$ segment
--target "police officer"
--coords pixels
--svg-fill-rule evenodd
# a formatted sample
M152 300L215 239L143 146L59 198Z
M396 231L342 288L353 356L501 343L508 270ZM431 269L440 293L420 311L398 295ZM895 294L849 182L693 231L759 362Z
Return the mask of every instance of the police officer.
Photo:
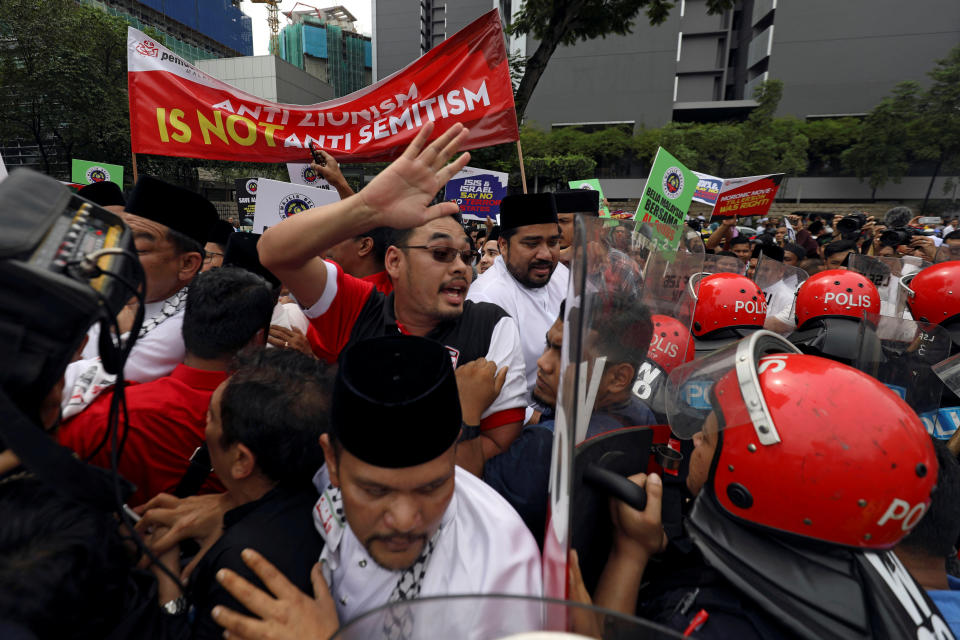
M640 589L645 569L651 558L668 546L661 522L662 479L638 473L630 479L645 488L649 500L642 512L617 501L611 511L616 530L613 550L593 597L597 605L632 614L639 614L700 637L880 638L951 637L946 623L889 550L919 521L929 504L936 477L937 459L923 426L909 407L879 382L846 365L797 352L783 339L769 332L759 332L704 359L676 368L670 379L675 391L668 413L675 436L695 440L686 485L696 497L686 525L702 564L688 559L686 566L664 567L670 578ZM706 390L707 403L685 403L690 387ZM850 388L858 389L858 403L850 402ZM857 423L870 428L851 429Z

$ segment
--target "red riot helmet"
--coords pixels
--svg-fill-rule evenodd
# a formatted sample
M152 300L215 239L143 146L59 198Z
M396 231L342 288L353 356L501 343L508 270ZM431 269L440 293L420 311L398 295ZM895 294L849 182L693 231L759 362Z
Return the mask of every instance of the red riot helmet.
M688 438L705 426L717 424L716 447L702 498L715 499L727 516L773 531L859 549L889 549L898 543L922 517L928 507L937 476L936 455L927 432L918 417L898 395L873 378L847 365L812 355L799 354L789 342L768 331L760 331L705 358L680 366L670 375L671 396L667 410L670 426L678 437ZM850 389L856 389L857 402L851 402Z
M878 323L881 305L879 293L875 285L862 274L850 270L836 269L821 272L812 276L801 285L796 296L795 311L797 327L801 328L810 320L827 317L847 317L859 320L865 315L874 326Z
M689 286L696 303L693 317L692 332L695 337L700 338L719 330L730 328L762 328L767 312L767 307L763 291L750 279L742 275L731 273L717 273L712 275L698 274L690 279Z
M942 324L960 313L960 261L949 261L929 266L915 274L903 276L899 284L905 289L907 305L914 319L935 324Z
M694 343L686 326L675 318L666 315L652 314L651 319L653 330L650 346L647 353L647 358L653 361L668 374L677 366L694 359L695 351Z

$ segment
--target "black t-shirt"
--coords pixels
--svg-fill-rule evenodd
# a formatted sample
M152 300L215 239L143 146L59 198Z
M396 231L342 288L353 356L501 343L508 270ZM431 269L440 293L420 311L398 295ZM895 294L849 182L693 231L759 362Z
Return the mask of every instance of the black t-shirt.
M315 527L312 515L318 496L315 489L311 486L298 491L275 488L258 500L233 509L225 514L223 535L208 551L194 570L189 589L189 599L195 607L192 638L221 639L223 630L211 617L210 612L216 605L223 605L246 615L253 615L225 590L215 579L216 572L224 568L231 569L261 589L267 589L243 561L240 554L246 548L253 548L269 561L296 586L307 594L312 596L313 590L310 574L323 549L323 541Z

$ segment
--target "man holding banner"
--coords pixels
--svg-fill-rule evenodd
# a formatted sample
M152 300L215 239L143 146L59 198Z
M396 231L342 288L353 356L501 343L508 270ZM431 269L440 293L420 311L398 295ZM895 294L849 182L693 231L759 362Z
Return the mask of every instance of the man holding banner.
M473 258L454 203L444 202L428 207L436 191L470 159L467 153L446 164L467 137L467 130L457 123L429 145L425 145L434 129L428 122L402 156L356 195L326 206L304 211L266 230L259 244L261 262L286 284L304 308L311 324L307 334L316 355L333 362L348 345L372 337L399 333L429 337L446 346L456 367L482 358L497 363L492 373L469 386L473 393L489 393L495 399L477 424L464 425L466 441L458 449L458 464L479 474L484 460L505 450L519 433L524 415L526 390L516 321L497 306L466 301ZM322 257L335 245L382 225L395 229L386 254L386 268L396 288L389 296L376 291L372 283L352 277Z

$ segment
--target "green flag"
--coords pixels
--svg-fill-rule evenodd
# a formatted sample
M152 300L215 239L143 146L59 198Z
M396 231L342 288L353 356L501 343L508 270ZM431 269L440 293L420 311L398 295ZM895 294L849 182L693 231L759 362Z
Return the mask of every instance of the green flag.
M659 248L672 251L678 248L682 235L683 226L694 194L697 188L698 180L694 173L688 169L669 153L661 147L657 153L635 215L638 227L645 222L652 232L654 241Z
M119 165L75 159L72 159L72 182L84 185L96 182L109 181L115 182L118 186L123 187L123 166Z

